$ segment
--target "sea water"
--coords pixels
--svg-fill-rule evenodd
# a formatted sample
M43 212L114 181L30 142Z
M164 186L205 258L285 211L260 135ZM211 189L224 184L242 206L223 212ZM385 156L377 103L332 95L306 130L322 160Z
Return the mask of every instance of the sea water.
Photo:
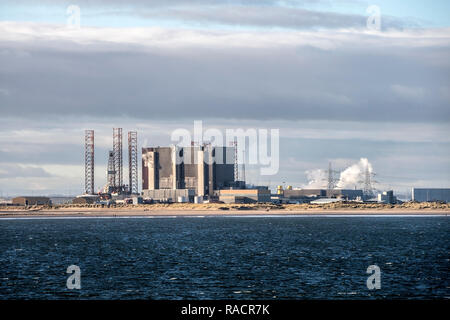
M0 219L0 299L379 299L420 299L448 298L450 294L449 272L450 268L450 220L446 217L262 217L198 217L148 218L129 218ZM72 275L66 271L71 264L80 268L80 289L67 289L67 279ZM366 269L374 264L380 269L380 289L369 290L367 280L371 275Z

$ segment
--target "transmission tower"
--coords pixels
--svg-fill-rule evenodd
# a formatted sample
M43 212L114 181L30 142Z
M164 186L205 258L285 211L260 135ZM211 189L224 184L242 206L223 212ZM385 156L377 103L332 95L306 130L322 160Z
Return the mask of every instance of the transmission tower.
M333 163L329 162L328 170L327 189L330 191L332 191L335 187L334 171L332 169L332 164Z
M333 191L336 187L336 183L335 174L340 172L332 169L332 164L330 160L327 172L327 196L329 197L333 196Z
M233 143L234 147L234 181L239 181L239 171L238 166L239 168L238 157L238 146L237 139L236 137Z
M373 197L374 195L371 179L371 174L369 170L369 166L368 165L365 167L364 178L364 186L363 193L366 199L369 199Z
M119 190L121 190L123 186L123 165L122 142L122 128L113 128L113 148L114 158L113 165L114 163L115 178L114 187Z
M245 173L245 150L242 151L243 156L242 163L242 180L244 183L245 185L245 178L246 180Z
M138 194L138 154L137 135L137 131L129 131L128 134L128 152L129 160L128 158L129 164L129 191L133 194Z
M85 130L85 194L94 194L94 130Z

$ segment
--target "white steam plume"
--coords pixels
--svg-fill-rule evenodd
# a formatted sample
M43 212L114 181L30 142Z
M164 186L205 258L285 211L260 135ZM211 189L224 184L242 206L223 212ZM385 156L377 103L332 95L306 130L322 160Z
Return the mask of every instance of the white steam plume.
M340 178L336 185L336 188L341 189L352 189L356 186L362 187L364 180L365 176L366 168L368 168L369 173L372 174L373 170L372 166L367 158L361 158L358 162L348 167L340 173ZM308 184L304 186L304 188L317 189L323 189L327 188L328 174L326 170L318 169L313 170L309 170L305 172L308 180Z
M321 189L326 188L327 182L327 174L325 170L320 169L316 169L314 170L310 170L305 172L308 180L308 184L304 188L311 189Z
M364 180L366 168L368 168L369 173L371 174L373 170L372 166L367 158L361 158L358 163L352 165L341 172L339 181L336 186L341 189L352 188L356 186L361 184Z

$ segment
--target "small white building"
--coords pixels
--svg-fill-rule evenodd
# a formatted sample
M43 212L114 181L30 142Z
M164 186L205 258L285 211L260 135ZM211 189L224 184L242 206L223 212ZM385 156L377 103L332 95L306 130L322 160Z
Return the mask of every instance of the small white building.
M325 204L338 202L342 202L343 200L340 198L322 198L309 202L312 204Z

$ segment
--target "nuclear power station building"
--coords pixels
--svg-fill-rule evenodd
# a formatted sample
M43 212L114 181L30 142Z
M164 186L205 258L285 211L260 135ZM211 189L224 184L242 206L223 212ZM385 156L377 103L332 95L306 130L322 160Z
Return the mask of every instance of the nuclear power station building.
M178 201L183 198L187 201L193 201L193 197L202 197L207 196L210 200L219 196L219 190L230 188L235 186L235 147L216 147L206 144L201 146L179 147L175 146L167 147L156 147L142 148L142 186L144 198L149 198L157 200Z

